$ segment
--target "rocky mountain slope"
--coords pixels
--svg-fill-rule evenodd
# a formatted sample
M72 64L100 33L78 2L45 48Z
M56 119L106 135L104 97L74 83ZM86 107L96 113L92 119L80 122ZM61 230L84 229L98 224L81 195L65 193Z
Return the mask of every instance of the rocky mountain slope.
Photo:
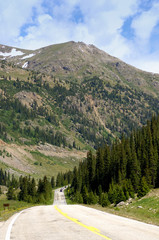
M53 45L33 51L14 48L2 45L0 45L0 132L2 140L10 144L29 145L33 146L44 142L61 147L79 150L83 149L96 148L101 144L105 142L109 143L116 137L120 138L122 133L129 134L132 129L137 128L145 124L147 120L154 114L158 114L159 104L159 75L142 71L131 66L114 57L111 56L92 45L87 45L81 42L69 42L61 44Z

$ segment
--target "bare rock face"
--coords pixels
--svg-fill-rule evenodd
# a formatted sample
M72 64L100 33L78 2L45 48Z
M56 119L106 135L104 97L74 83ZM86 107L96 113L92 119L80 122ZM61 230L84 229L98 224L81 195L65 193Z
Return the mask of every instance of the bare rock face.
M21 103L29 108L32 108L35 103L37 107L39 107L43 105L42 97L38 95L39 94L33 92L21 91L22 92L17 92L19 93L15 94L15 98L17 98Z

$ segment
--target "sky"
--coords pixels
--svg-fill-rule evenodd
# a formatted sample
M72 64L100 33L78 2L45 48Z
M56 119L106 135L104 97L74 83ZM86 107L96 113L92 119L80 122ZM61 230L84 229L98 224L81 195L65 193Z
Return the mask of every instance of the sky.
M36 49L53 44L55 44L70 41L81 41L87 44L92 44L110 54L136 67L146 71L159 73L159 0L4 0L0 0L0 44L12 46L27 49Z

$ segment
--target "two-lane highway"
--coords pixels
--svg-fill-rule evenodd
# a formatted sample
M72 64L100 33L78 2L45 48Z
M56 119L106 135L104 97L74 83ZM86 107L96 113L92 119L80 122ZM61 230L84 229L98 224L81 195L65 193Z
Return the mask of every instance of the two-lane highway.
M66 205L67 204L65 198L64 192L65 188L61 188L56 190L55 189L54 198L54 205Z
M159 240L159 227L147 224L129 219L117 216L86 207L78 205L66 205L63 192L61 192L59 188L55 193L55 198L54 205L50 206L39 206L24 210L23 212L18 215L13 216L13 217L0 227L0 240L54 240L81 240L99 240L104 239L111 240Z

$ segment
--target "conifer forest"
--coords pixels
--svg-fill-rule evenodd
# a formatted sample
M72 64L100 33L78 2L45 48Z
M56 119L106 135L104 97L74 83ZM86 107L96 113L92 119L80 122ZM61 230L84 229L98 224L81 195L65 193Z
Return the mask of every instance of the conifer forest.
M105 207L111 203L117 204L121 201L124 201L131 197L132 199L136 193L138 197L144 196L150 189L159 187L159 116L153 116L152 120L147 122L147 125L143 127L139 130L135 130L132 132L130 137L126 137L122 136L121 141L117 140L110 146L106 145L97 149L95 157L89 150L86 160L80 163L78 168L75 167L73 171L73 176L72 183L69 195L76 202L88 204L98 203Z

